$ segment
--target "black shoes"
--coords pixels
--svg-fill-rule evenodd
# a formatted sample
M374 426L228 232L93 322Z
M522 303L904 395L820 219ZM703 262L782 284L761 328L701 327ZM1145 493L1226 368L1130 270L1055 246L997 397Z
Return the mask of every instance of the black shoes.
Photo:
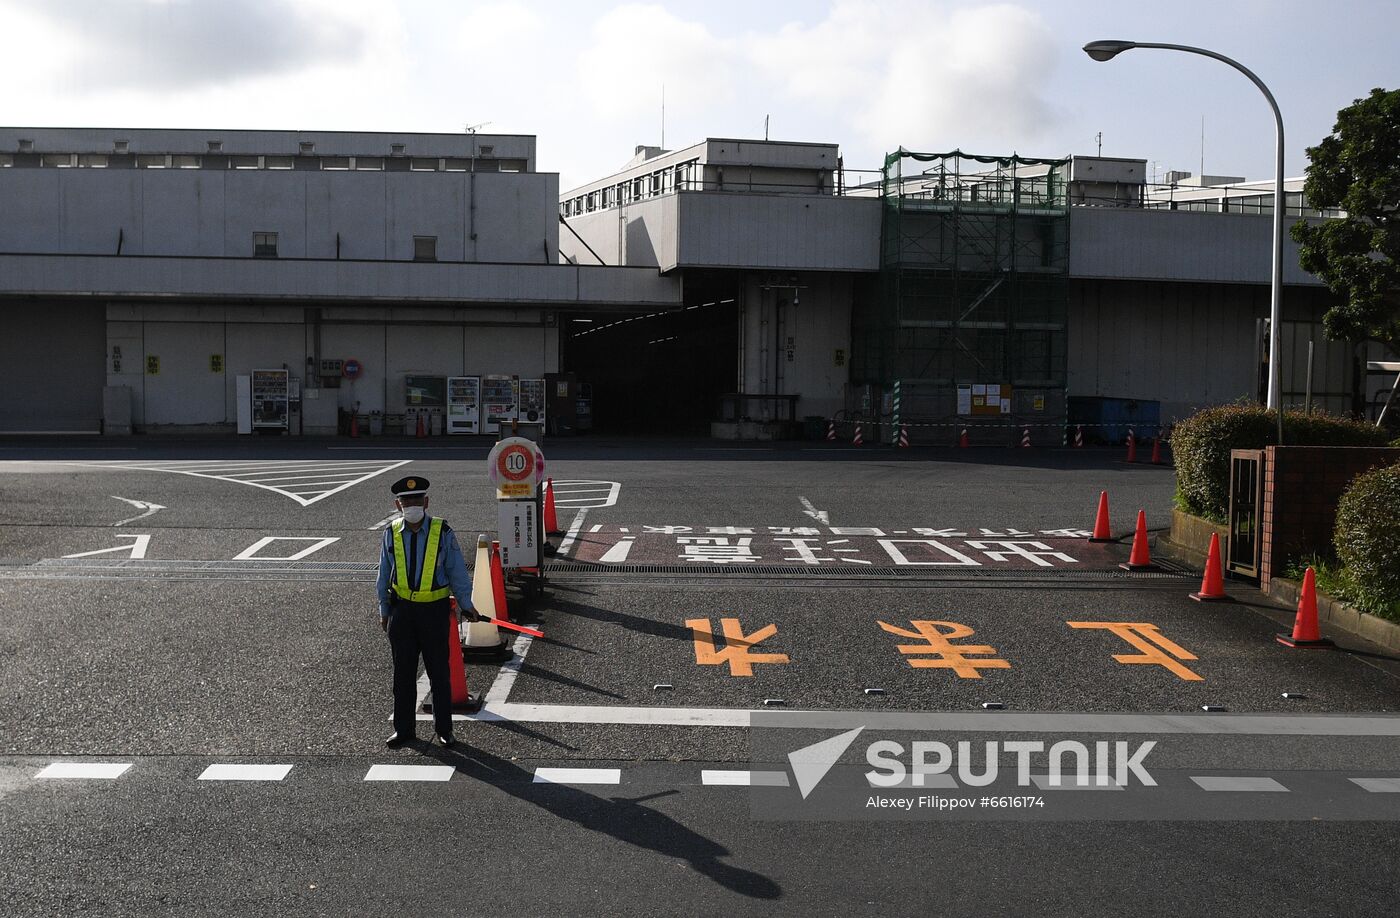
M435 744L445 749L451 748L456 744L453 736L449 734L447 735L439 734L435 736Z
M398 748L406 744L414 737L396 732L385 740L385 745L390 748Z

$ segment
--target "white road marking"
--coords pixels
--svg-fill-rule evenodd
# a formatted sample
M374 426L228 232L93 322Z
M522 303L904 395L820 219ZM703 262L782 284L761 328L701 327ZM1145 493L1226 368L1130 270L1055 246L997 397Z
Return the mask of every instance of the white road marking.
M149 534L130 535L126 534L120 534L115 538L124 539L135 539L132 544L62 556L67 559L88 557L112 553L127 552L131 559L144 559L151 538Z
M450 780L456 769L452 766L400 765L373 765L363 778L364 782L377 781L400 782L440 782Z
M119 527L150 516L162 509L166 509L165 506L145 501L130 499L114 495L110 495L115 499L122 501L145 511L139 515L122 520L112 524L114 528Z
M562 541L556 553L557 556L565 556L577 537L582 527L588 508L581 508L566 535Z
M292 537L271 536L260 539L232 559L236 561L254 560L291 561L301 560L314 553L340 540L339 537ZM278 557L260 556L257 552L277 541L315 542L316 543L287 557Z
M1400 778L1351 778L1349 780L1368 792L1379 793L1400 793Z
M105 463L95 462L72 462L64 464L106 469L141 470L184 475L245 485L282 494L305 507L348 488L405 465L412 460L385 461L367 460L341 461L319 460L247 460L241 461L179 461L160 463L121 461ZM319 481L336 486L328 488L323 486L311 491L282 487L262 480L267 474L304 473L295 477L306 484Z
M610 547L599 560L603 563L621 563L626 561L631 549L635 543L635 537L627 537Z
M589 529L590 534L600 532L603 528L603 524L596 524Z
M370 531L379 530L383 529L387 527L400 517L399 513L395 512L369 528Z
M703 785L716 786L764 786L787 787L790 783L786 773L778 771L720 770L701 770L701 780Z
M616 505L620 493L621 483L616 481L594 480L553 480L556 507L602 508Z
M1191 780L1204 790L1209 791L1269 792L1287 792L1289 789L1270 777L1191 776Z
M539 783L574 785L618 785L621 780L621 770L605 768L548 768L540 767L534 771L533 783Z
M959 785L953 777L945 773L926 773L917 776L923 778L921 783L915 783L916 774L907 774L897 785L881 785L882 787L897 788L913 788L958 789ZM870 786L875 787L874 781L867 774L867 782Z
M210 781L282 781L294 766L289 764L284 765L268 764L214 764L207 767L197 780Z
M799 500L804 508L803 513L826 525L830 525L829 514L827 511L817 510L811 502L807 498L799 496Z
M131 767L131 763L90 763L63 762L51 764L34 776L39 779L96 779L109 780L117 778Z
M1079 775L1071 773L1062 773L1059 777L1059 784L1052 783L1049 774L1033 774L1029 776L1036 787L1042 790L1125 790L1111 777L1106 777L1105 782L1100 785L1096 775L1087 775L1082 783L1079 779Z

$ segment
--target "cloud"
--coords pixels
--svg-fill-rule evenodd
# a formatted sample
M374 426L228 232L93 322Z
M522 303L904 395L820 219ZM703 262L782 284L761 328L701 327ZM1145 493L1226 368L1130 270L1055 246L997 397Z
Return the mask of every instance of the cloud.
M704 24L683 19L655 4L629 4L617 7L600 17L592 27L591 44L578 55L578 94L602 117L617 121L644 113L659 112L663 84L668 107L686 111L692 119L732 104L736 94L736 74L743 66L738 41L715 37Z
M4 2L3 7L12 40L43 51L29 56L37 70L64 77L70 92L99 92L129 88L173 91L296 72L320 65L352 63L364 59L374 41L375 17L360 15L374 9L368 3L313 0L241 0L237 2L194 2L190 0L49 0L37 4Z
M941 5L837 0L825 19L813 25L789 24L771 35L750 35L744 44L753 67L774 82L777 91L793 102L823 106L869 142L891 149L898 145L929 149L993 145L997 151L1044 136L1057 112L1043 92L1056 63L1054 35L1038 14L1010 3L964 9Z

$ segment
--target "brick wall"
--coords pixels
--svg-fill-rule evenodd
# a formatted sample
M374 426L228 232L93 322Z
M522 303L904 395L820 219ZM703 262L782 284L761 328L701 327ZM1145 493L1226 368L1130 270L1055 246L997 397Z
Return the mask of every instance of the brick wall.
M1261 518L1261 589L1268 591L1275 567L1281 576L1289 560L1314 554L1327 555L1332 554L1332 538L1337 504L1343 491L1355 476L1374 467L1400 462L1400 449L1373 447L1271 447L1265 448L1263 494Z

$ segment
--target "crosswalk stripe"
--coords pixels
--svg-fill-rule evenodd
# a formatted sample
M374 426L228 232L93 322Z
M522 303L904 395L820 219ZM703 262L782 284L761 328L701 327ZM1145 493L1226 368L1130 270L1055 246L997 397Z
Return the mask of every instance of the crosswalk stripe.
M450 780L456 769L452 766L392 765L373 765L364 777L363 781L414 782L438 782Z
M1400 793L1400 778L1351 778L1349 780L1365 790L1374 793Z
M96 779L111 780L120 776L130 768L132 763L93 763L62 762L51 764L39 772L35 777L39 779Z
M534 773L533 783L542 783L576 785L614 785L621 783L621 770L605 768L537 768Z
M221 763L208 766L197 780L210 781L282 781L294 766L289 764L284 765L268 764L243 764Z

